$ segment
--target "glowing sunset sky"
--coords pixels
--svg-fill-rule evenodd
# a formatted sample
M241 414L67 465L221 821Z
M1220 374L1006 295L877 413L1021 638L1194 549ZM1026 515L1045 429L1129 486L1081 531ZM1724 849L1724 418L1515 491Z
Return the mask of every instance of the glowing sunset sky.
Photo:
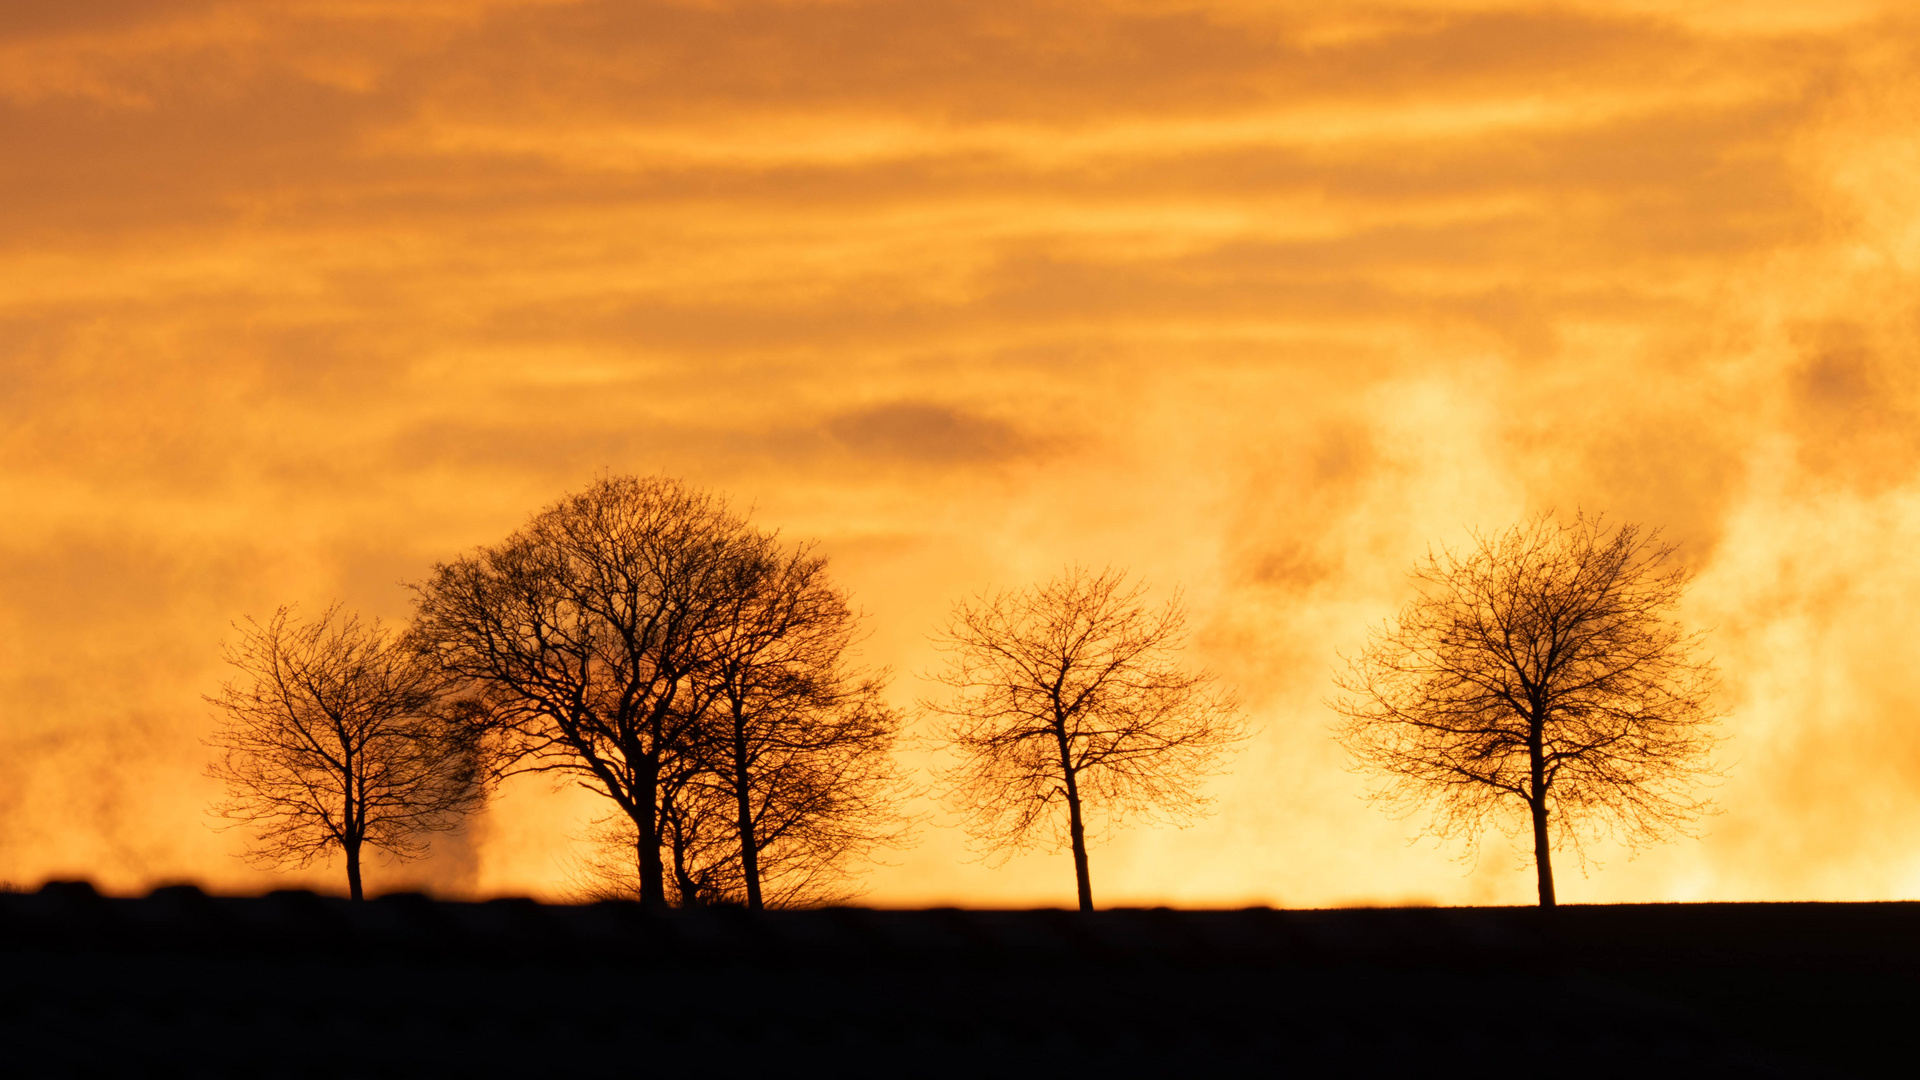
M1329 732L1332 666L1407 597L1415 557L1549 506L1660 525L1700 574L1685 613L1723 667L1727 773L1704 839L1560 869L1563 901L1914 897L1920 880L1920 18L1898 3L1182 3L1139 0L716 2L73 2L8 6L0 28L0 879L88 876L115 890L186 879L228 890L335 884L336 869L268 876L232 858L242 839L206 827L208 706L232 619L335 600L397 622L434 561L503 537L536 509L604 472L665 472L726 493L789 537L818 539L869 618L868 662L894 667L900 705L930 692L928 631L967 592L1042 579L1069 562L1124 565L1162 590L1185 587L1198 631L1190 653L1237 687L1258 732L1217 787L1218 813L1192 828L1122 832L1093 851L1094 896L1104 903L1529 902L1533 879L1499 842L1471 870L1368 805ZM563 896L588 801L533 782L517 783L464 840L412 868L372 867L371 886ZM1067 904L1074 894L1064 853L984 868L937 812L915 846L868 876L870 903Z

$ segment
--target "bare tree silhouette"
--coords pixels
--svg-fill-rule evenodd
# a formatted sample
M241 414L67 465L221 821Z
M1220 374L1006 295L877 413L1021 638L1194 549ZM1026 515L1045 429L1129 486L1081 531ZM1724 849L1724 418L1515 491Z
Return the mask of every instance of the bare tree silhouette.
M1429 554L1413 573L1421 592L1392 623L1370 632L1367 645L1335 682L1346 694L1332 703L1343 719L1337 735L1361 765L1385 778L1374 797L1399 813L1430 808L1429 833L1467 838L1471 858L1488 823L1513 833L1530 826L1540 905L1555 905L1551 850L1606 830L1635 845L1678 835L1709 804L1688 794L1692 782L1706 775L1717 713L1710 704L1715 669L1695 654L1700 641L1664 617L1681 599L1690 574L1669 562L1675 548L1632 524L1612 528L1582 514L1568 525L1543 514L1492 538L1477 537L1473 552Z
M973 837L1000 853L1065 840L1073 852L1080 910L1093 909L1087 850L1088 818L1096 812L1112 824L1130 813L1185 821L1208 805L1197 784L1217 769L1225 750L1246 734L1232 698L1216 689L1212 675L1182 670L1174 660L1186 634L1184 610L1177 596L1153 612L1143 606L1144 585L1127 586L1123 571L1072 569L1046 585L1022 591L994 593L958 605L935 643L948 657L946 669L932 677L955 691L948 702L923 701L923 708L946 719L939 737L960 762L940 777Z
M713 623L706 660L680 700L702 716L686 729L686 745L659 787L669 889L678 904L741 902L752 908L847 900L852 866L879 847L902 843L911 824L897 809L908 788L893 759L901 718L881 701L885 675L857 671L846 660L859 620L826 575L826 562L803 547L784 553L771 535L755 537L758 554L732 563L734 578L722 592L724 613ZM589 859L585 867L589 895L631 895L634 878L609 859ZM595 834L602 843L628 842L632 832L608 821Z
M709 677L713 705L702 741L708 770L699 790L731 801L746 903L753 909L763 908L770 892L776 905L823 899L844 888L849 866L879 846L902 843L909 825L897 809L908 788L891 755L899 736L900 716L882 702L886 674L853 670L847 659L859 619L826 575L826 562L804 547L782 554L769 539L763 559L746 565L753 579L730 591L729 613L716 634Z
M705 709L698 677L710 660L711 640L739 574L736 563L758 555L756 535L719 499L668 478L619 476L603 479L543 510L500 544L436 567L429 581L416 587L416 640L449 672L482 688L496 740L498 775L524 771L563 773L614 802L631 823L641 902L652 906L667 903L662 786L683 776Z
M350 896L362 899L362 853L369 847L406 860L428 852L427 834L454 829L484 798L476 727L460 718L461 705L443 700L444 681L435 668L401 645L376 621L367 624L333 606L311 623L299 623L285 606L264 624L248 619L225 659L242 674L207 700L221 711L224 722L209 743L220 752L208 774L225 782L230 797L214 812L255 834L245 857L266 866L307 865L337 849L344 855Z

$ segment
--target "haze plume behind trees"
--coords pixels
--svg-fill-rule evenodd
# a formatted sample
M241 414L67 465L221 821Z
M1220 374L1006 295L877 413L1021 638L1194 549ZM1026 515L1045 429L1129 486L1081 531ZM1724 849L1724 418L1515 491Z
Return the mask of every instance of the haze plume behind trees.
M791 901L891 834L895 782L890 756L898 719L878 703L879 681L857 676L841 660L856 620L824 577L824 561L783 553L774 538L751 527L719 498L667 478L615 476L559 500L502 543L438 567L417 592L417 638L450 673L473 683L486 701L499 773L544 772L568 775L612 801L620 813L595 827L598 838L632 844L634 893L647 905L759 899L769 879Z
M1691 575L1670 561L1676 548L1632 523L1608 529L1598 517L1578 516L1567 525L1544 513L1493 537L1477 537L1472 552L1429 554L1412 573L1420 592L1392 624L1370 631L1367 645L1335 682L1345 694L1331 703L1343 719L1336 734L1361 766L1383 778L1374 796L1396 812L1431 811L1426 830L1439 837L1464 837L1471 858L1486 826L1530 832L1540 905L1556 904L1551 853L1605 831L1634 846L1676 836L1711 805L1690 793L1695 782L1712 773L1714 667L1696 654L1701 641L1665 617L1681 600Z
M1113 826L1130 815L1184 822L1208 807L1199 785L1219 768L1224 752L1246 734L1235 703L1207 673L1187 671L1176 662L1186 634L1185 612L1177 595L1155 611L1144 606L1145 585L1127 585L1124 572L1112 568L1095 573L1075 566L1042 587L984 595L958 605L935 642L948 664L932 678L953 690L950 700L923 702L923 708L945 719L937 739L959 762L941 775L950 806L963 815L967 830L994 853L1065 844L1073 852L1079 909L1093 910L1088 847L1091 817Z
M478 730L464 719L465 703L445 699L446 681L437 668L401 645L378 621L364 623L335 604L311 622L302 623L284 606L263 624L248 619L224 658L241 673L206 700L220 710L223 722L209 743L220 751L208 773L225 783L229 797L214 813L253 833L245 858L268 867L305 866L338 850L344 856L350 897L362 899L362 851L371 848L403 860L428 854L428 834L452 830L485 799Z

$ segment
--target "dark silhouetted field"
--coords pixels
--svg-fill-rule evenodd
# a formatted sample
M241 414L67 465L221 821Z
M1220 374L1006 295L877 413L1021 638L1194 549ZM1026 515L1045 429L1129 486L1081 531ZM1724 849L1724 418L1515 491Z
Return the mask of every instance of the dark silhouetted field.
M12 1064L38 1073L116 1075L173 1067L203 1075L553 1074L704 1077L800 1072L884 1076L1389 1075L1868 1075L1883 1055L1907 1055L1906 1026L1920 1000L1920 907L1913 904L1710 904L1510 909L963 911L644 912L629 904L557 906L514 900L454 904L406 894L358 904L297 891L233 899L172 887L140 899L101 898L84 885L53 884L37 893L0 895L1 1032Z

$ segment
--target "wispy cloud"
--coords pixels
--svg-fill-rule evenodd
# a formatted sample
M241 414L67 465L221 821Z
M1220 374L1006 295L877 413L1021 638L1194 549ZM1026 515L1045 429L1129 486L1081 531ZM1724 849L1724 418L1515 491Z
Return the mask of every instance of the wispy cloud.
M726 490L788 536L819 538L872 617L871 659L906 673L926 667L924 633L953 597L1076 562L1129 564L1150 581L1188 586L1204 629L1195 654L1239 682L1265 733L1221 791L1221 816L1187 834L1122 836L1098 859L1116 897L1188 901L1525 898L1525 881L1492 861L1468 877L1357 802L1320 708L1331 654L1395 608L1414 555L1541 506L1584 507L1667 527L1702 574L1691 619L1718 628L1737 760L1707 842L1609 865L1574 897L1900 896L1920 884L1920 849L1869 824L1920 807L1920 786L1883 765L1908 752L1894 717L1920 690L1885 645L1905 638L1920 586L1902 567L1920 497L1913 345L1920 252L1914 23L1894 5L1412 3L1377 5L1104 2L216 3L22 5L0 26L0 694L1 788L31 793L33 829L0 830L0 878L71 872L70 851L122 886L177 876L255 882L198 823L205 784L193 764L226 623L287 601L343 597L382 616L405 616L404 582L604 470L668 471ZM567 838L574 809L525 791L446 873L450 888L541 890L562 874L542 852ZM1047 859L988 874L939 836L876 879L878 900L1035 899L1064 895ZM179 752L136 777L141 800L101 803L94 751L133 724Z

